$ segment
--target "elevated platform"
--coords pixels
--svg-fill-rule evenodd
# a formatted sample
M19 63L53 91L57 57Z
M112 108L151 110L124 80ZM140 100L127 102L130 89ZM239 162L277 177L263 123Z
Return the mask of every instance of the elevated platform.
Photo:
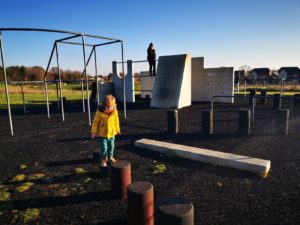
M239 155L210 150L194 147L158 141L154 140L146 139L141 139L135 142L135 146L138 147L162 153L168 153L180 157L188 159L205 163L237 169L251 172L261 174L265 174L269 172L271 165L271 161L262 159Z
M141 88L141 97L144 98L152 98L152 94L153 86L155 80L155 76L151 76L150 78L150 74L149 71L142 71L140 72Z

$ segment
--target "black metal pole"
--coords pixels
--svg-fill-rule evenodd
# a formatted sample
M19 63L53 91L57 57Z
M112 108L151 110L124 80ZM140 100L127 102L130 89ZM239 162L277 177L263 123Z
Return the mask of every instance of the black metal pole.
M83 80L81 76L81 85L82 99L82 105L83 113L85 113L85 106L84 91Z
M58 84L57 79L56 81L56 95L57 99L56 97L57 101L57 109L58 111L60 107L59 106L59 97Z
M47 114L48 120L50 118L50 114L49 103L48 88L48 86L46 78L44 80L44 84L45 90L46 100Z
M83 71L81 75L81 78L83 76L86 71L86 67L87 67L90 61L92 55L94 51L94 48L93 48L90 54L86 63L86 66Z
M52 59L54 51L56 47L56 43L54 43L53 46L50 56L49 60L48 61L47 67L44 75L44 80L46 77L48 72Z
M23 113L26 114L26 109L25 100L24 89L24 85L22 82L21 87L22 96L23 104Z
M10 103L8 87L8 83L7 78L6 69L4 61L4 52L2 38L2 34L0 30L0 40L1 56L2 64L4 77L5 85L5 89L7 105L8 111L9 121L11 133L12 137L14 135L13 128L12 119Z
M59 79L60 95L60 101L61 109L62 117L62 121L65 121L64 110L63 98L62 91L62 85L61 76L59 62L58 47L56 42L56 50L57 62L57 66Z
M124 116L125 120L127 118L126 105L126 85L125 78L124 63L124 55L123 44L123 40L121 43L121 49L122 65L123 81L123 96L124 112Z
M83 50L84 66L86 85L86 97L87 101L88 115L88 119L90 127L91 125L91 118L90 107L89 94L88 79L86 69L87 64L86 63L86 59L85 44L84 35L82 35Z
M95 77L96 81L97 93L97 104L98 106L100 101L99 94L99 86L97 76L98 76L97 61L96 51L96 47L94 45L94 54L95 68Z
M52 59L56 44L55 42L53 45L53 46L50 56L49 60L48 61L47 67L44 75L44 81L45 89L46 99L47 115L49 119L50 117L49 102L48 94L47 81L47 75Z

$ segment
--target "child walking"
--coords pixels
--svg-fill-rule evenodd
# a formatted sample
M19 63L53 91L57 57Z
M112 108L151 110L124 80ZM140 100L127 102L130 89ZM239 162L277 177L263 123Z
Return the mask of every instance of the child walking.
M103 105L99 105L95 115L92 123L91 134L92 139L99 137L100 147L101 166L103 167L107 166L107 162L114 163L117 161L113 156L114 154L115 142L115 136L120 133L120 129L118 113L117 108L116 101L115 97L111 95L107 95Z

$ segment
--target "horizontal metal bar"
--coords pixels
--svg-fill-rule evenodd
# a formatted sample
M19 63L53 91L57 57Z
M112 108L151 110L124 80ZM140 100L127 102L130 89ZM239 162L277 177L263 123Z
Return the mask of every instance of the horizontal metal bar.
M273 99L285 99L289 100L300 99L300 97L290 96L276 96L272 95L262 96L254 96L246 95L248 96L240 95L242 96L238 95L233 96L229 95L231 96L213 96L211 99L211 105L210 103L211 107L210 107L212 111L213 109L214 99L217 98L244 98L242 99L246 98L251 99L249 98L258 99L262 98Z
M96 47L106 45L121 42L119 41L113 41L111 42L104 43L98 44L93 44L95 45L91 44L85 44L85 46L94 47ZM74 42L63 41L59 41L59 43L69 44L78 45L82 46L83 45L82 43Z
M17 81L7 82L10 84L41 84L39 83L44 84L45 83L44 79L43 81ZM51 83L53 81L46 81L47 83ZM0 84L2 84L5 82L0 82Z
M253 96L249 95L245 96L244 95L240 96L241 95L236 95L234 96L214 96L210 99L212 100L216 98L255 98L259 99L261 98L278 99L289 99L291 100L296 99L300 99L300 97L290 96L277 96L271 95L263 96L257 95Z
M138 60L136 61L132 61L132 63L139 63L144 62L148 62L148 60ZM117 64L121 64L123 62L117 62ZM126 62L128 61L124 62L124 63L128 63ZM154 60L157 61L159 60Z
M44 81L45 80L41 81L16 81L8 82L8 84L44 84L45 82L48 83L57 83L60 81L58 80L50 80ZM83 81L86 81L84 80L63 80L62 83L79 83ZM94 82L95 80L96 79L92 79L88 80L88 82ZM4 82L0 82L0 84L4 84Z
M153 90L131 90L134 92L140 91L147 92L153 92Z
M82 35L77 34L75 35L73 35L73 36L60 39L56 40L56 42L60 42L74 38L81 36Z
M59 41L59 43L68 44L78 45L82 46L84 44L80 43L74 42L63 41ZM85 46L94 47L94 45L90 44L85 44Z
M112 40L121 41L120 39L113 38L100 36L96 35L94 35L83 33L70 31L60 30L51 29L35 28L0 28L0 31L27 31L44 32L62 33L69 34L74 34L83 35L89 37L104 39L108 40Z
M154 77L156 76L144 75L139 75L135 76L131 76L134 77Z
M104 43L93 45L96 47L100 46L105 45L116 43L120 42L122 41L119 40L115 41Z

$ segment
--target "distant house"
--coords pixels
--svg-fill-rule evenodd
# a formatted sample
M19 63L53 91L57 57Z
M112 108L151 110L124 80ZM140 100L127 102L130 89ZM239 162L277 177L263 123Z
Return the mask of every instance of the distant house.
M292 81L294 82L298 82L300 79L300 69L297 67L281 67L278 71L279 78L286 80Z
M254 69L250 72L249 79L254 80L269 80L270 76L270 72L269 68L256 68Z

